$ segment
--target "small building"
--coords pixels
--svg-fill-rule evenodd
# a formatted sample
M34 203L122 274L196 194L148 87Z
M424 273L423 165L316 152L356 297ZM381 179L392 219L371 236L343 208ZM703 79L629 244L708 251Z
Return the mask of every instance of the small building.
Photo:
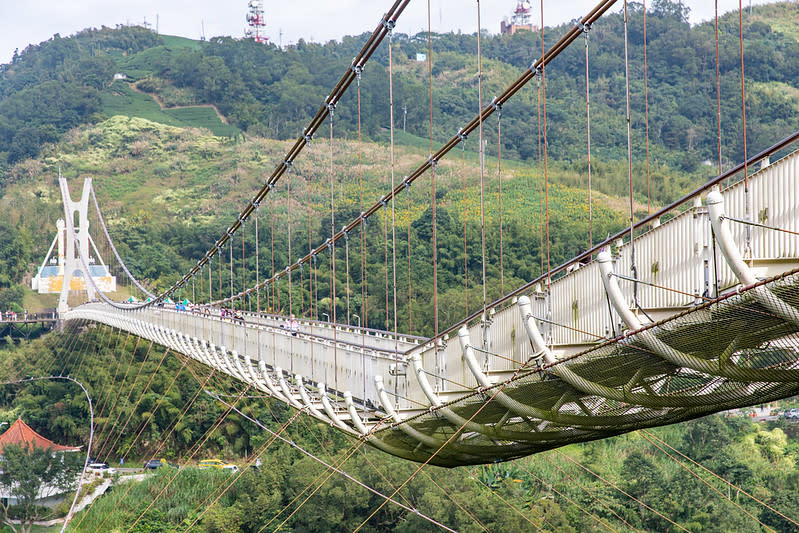
M123 80L127 79L127 78L126 74L122 73L115 73L113 77L114 80Z
M31 288L41 294L57 294L61 292L64 281L64 273L66 262L66 226L63 219L58 219L56 223L57 233L53 240L46 257L31 281ZM103 261L90 234L88 240L101 264L96 264L95 257L91 256L87 258L89 273L95 286L104 293L116 292L116 277L112 275L108 267ZM70 279L69 290L74 291L87 291L87 284L82 269L75 269ZM55 250L58 255L52 255Z
M5 447L12 444L16 444L24 447L26 445L43 449L49 449L53 453L65 453L80 452L80 447L63 446L53 442L39 434L19 418L0 436L0 461L2 461L2 454ZM40 505L51 506L56 504L63 500L64 493L58 488L43 485L40 490L39 497L37 501ZM12 494L6 493L4 489L0 488L0 498L4 505L13 505L17 503L16 499Z

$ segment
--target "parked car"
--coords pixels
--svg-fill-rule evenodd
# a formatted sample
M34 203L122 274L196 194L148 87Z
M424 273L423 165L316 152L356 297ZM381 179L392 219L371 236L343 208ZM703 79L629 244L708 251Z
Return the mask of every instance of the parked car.
M159 459L152 459L148 461L144 464L144 469L152 469L154 470L162 466L168 466L174 468L179 468L179 465L168 462L166 459L163 458Z
M229 472L234 473L238 471L239 469L237 465L233 464L226 464L222 466L221 465L221 469Z
M202 460L198 463L198 467L202 469L205 468L222 468L229 463L227 463L220 459L206 459Z
M146 469L150 469L154 470L162 466L164 466L164 462L161 461L163 460L157 459L151 459L144 464L144 468Z
M799 408L793 408L785 411L784 416L787 419L799 419Z
M88 465L87 471L98 474L107 474L112 475L116 473L116 470L108 465L108 463L102 462L96 462Z

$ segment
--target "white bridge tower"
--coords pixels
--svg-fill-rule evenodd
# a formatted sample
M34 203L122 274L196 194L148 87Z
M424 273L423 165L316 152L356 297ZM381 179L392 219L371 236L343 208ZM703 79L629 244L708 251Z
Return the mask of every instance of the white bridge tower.
M57 311L60 317L68 310L68 298L70 290L81 291L85 290L89 301L96 298L95 286L104 292L116 292L116 279L110 273L89 233L88 209L92 190L92 178L85 178L81 199L76 202L71 199L66 179L59 175L59 183L64 209L64 218L57 221L56 225L57 231L46 257L31 282L32 288L40 293L59 293ZM57 247L57 257L51 256ZM90 249L94 251L94 255L90 255Z

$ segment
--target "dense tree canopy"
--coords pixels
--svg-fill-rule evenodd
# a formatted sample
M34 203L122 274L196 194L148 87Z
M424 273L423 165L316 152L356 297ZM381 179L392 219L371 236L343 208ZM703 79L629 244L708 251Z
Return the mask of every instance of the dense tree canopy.
M302 40L284 49L220 36L192 46L165 45L163 38L139 26L85 30L71 38L56 37L16 54L11 64L0 66L0 161L11 163L37 155L40 145L53 141L71 127L98 119L105 112L100 97L110 92L113 72L127 70L129 79L158 94L170 86L189 92L194 102L215 104L237 127L254 134L277 138L296 138L365 41L366 34L320 44ZM691 27L687 21L688 8L677 0L658 0L651 5L646 21L648 94L644 94L643 8L640 3L630 3L630 46L633 116L637 157L642 156L646 118L653 155L692 171L701 161L717 159L716 95L714 29L712 22ZM756 15L744 17L749 147L751 154L799 128L791 93L799 76L799 42L775 29L772 19ZM592 97L593 141L596 153L615 160L624 157L624 46L621 14L606 14L590 32L590 80ZM434 135L440 140L453 136L460 126L477 112L476 63L476 34L434 34L433 55ZM582 108L585 89L583 47L576 43L552 62L546 71L548 140L551 157L571 161L584 152L585 134L574 111ZM409 132L425 138L429 130L427 71L415 62L416 53L427 53L427 34L394 34L394 101L403 109L402 126ZM738 18L731 13L720 19L719 57L723 155L729 161L739 161L743 155ZM530 65L541 48L538 33L519 32L514 35L484 36L482 48L486 56L486 91L498 91ZM384 44L367 67L362 80L361 122L365 136L379 139L388 126L388 52ZM504 110L503 148L510 157L537 158L537 141L529 126L536 121L537 93L535 88L520 93ZM337 129L341 135L355 135L358 121L354 89L346 95L337 111ZM568 26L546 29L545 45L552 45Z

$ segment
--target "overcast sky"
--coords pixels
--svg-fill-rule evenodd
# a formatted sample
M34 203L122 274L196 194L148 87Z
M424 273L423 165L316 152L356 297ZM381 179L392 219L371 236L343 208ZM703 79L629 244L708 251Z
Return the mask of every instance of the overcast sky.
M163 34L200 38L204 29L205 37L222 35L241 37L246 29L247 0L15 0L0 0L0 63L9 63L15 49L23 50L28 44L37 44L59 33L63 38L88 27L113 26L119 24L140 24L146 22ZM297 2L265 0L266 32L273 43L286 45L301 39L321 42L373 30L384 12L391 4L391 0L301 0ZM477 27L477 2L473 0L431 0L433 31L452 31L475 32ZM583 16L599 0L544 0L544 23L548 26ZM500 21L514 10L517 0L482 0L481 7L482 26L490 33L498 33ZM427 0L413 0L398 22L397 32L414 33L427 28ZM712 19L714 11L714 2L709 0L688 0L692 22ZM723 12L737 9L739 0L719 0L719 10ZM540 20L540 2L532 0L535 24ZM775 0L743 0L743 5L769 3ZM624 3L620 0L614 8L617 12Z

